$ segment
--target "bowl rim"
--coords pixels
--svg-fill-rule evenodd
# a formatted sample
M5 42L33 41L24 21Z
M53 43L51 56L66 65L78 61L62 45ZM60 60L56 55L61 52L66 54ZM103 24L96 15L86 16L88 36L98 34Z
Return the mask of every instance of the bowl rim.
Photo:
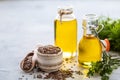
M44 54L39 52L37 47L34 51L34 53L40 56L48 57L52 57L53 55L53 57L57 56L62 55L63 51L62 53L62 50L59 50L61 51L56 54Z

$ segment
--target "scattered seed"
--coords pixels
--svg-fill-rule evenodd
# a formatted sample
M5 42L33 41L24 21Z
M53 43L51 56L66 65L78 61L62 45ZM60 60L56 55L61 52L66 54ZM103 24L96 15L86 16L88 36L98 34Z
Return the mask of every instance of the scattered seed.
M21 76L24 77L24 75Z
M41 69L39 68L37 68L37 72L41 72Z
M36 79L36 75L34 73L33 79Z
M42 78L42 76L43 75L39 74L38 73L37 78Z
M80 71L75 71L75 73L79 75L83 75L84 74Z
M31 75L32 75L32 73L28 74Z
M74 66L76 65L75 63Z
M73 66L70 67L73 68Z
M22 80L22 78L18 78L18 80Z
M76 78L72 76L71 78L75 79L73 78Z

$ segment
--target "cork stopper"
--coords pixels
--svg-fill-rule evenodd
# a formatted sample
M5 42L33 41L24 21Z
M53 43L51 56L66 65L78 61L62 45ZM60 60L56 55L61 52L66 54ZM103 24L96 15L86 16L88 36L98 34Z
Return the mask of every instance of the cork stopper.
M73 13L73 9L72 6L66 6L58 8L58 13L60 17L60 22L62 22L62 16L65 15L72 14Z

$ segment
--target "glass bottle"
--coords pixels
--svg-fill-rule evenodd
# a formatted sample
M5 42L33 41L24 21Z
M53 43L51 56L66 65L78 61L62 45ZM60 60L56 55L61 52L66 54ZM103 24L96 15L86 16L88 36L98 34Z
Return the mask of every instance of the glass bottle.
M85 15L85 16L82 23L83 32L83 36L79 43L78 52L78 60L79 64L83 67L88 68L91 66L91 62L93 62L100 61L101 59L102 48L101 43L97 35L96 29L98 28L98 17L94 14L89 14Z
M62 7L58 9L58 14L54 22L54 37L55 45L59 46L63 51L63 58L70 58L76 56L77 42L77 21L73 13L73 8L71 7L65 6L67 7Z

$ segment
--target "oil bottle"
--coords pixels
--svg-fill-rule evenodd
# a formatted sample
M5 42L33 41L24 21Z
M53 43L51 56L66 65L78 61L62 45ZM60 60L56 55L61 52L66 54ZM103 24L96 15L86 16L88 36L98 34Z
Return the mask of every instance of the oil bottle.
M91 66L91 62L93 62L100 61L101 59L102 48L101 43L97 35L96 29L98 28L98 17L94 14L89 14L85 15L85 16L82 23L83 32L83 36L79 43L78 48L78 61L81 66L85 68L89 68Z
M63 58L70 58L76 56L77 42L77 21L73 13L73 8L69 6L64 6L66 7L62 7L58 9L58 14L54 22L54 37L55 45L59 46L63 51Z

